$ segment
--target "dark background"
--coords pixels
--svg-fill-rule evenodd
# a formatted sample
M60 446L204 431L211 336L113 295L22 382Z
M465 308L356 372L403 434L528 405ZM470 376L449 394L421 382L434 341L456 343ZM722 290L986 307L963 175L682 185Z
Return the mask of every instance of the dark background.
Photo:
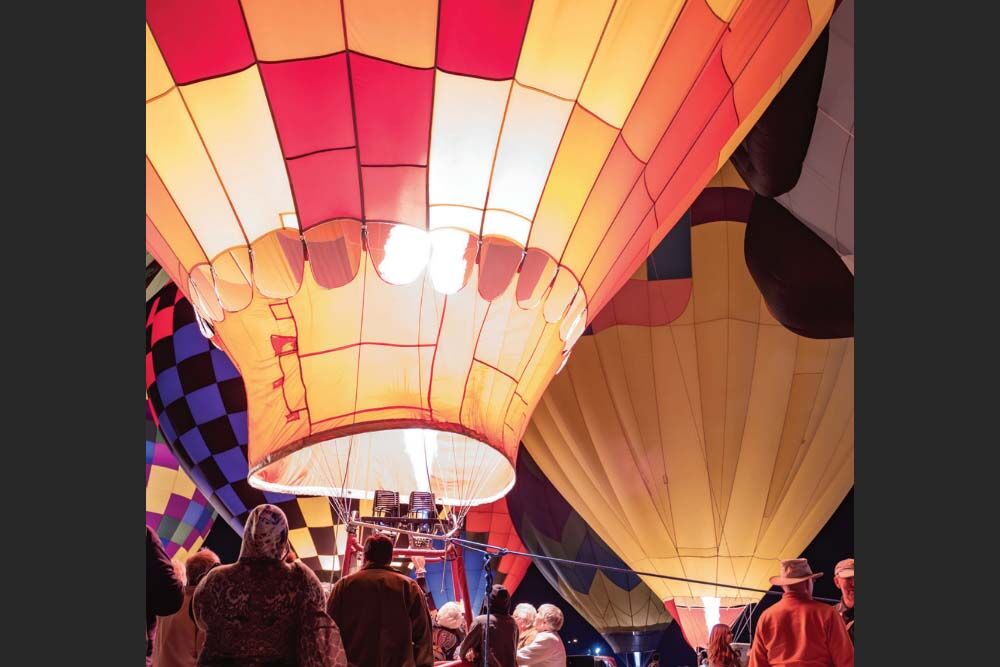
M825 576L816 581L814 594L818 597L839 598L839 593L832 581L833 567L839 560L854 556L854 493L852 489L824 527L801 555L809 560L814 571L824 572ZM585 619L560 597L533 564L513 596L514 603L528 602L536 606L546 602L556 604L564 612L565 622L560 634L567 643L567 654L585 654L599 648L602 655L611 654L610 647ZM661 667L695 666L695 654L684 640L677 624L672 624L664 633L660 645ZM239 554L240 539L226 521L216 521L203 546L216 552L224 563L235 561ZM776 595L767 595L754 610L754 623L761 612L780 598ZM746 641L747 632L745 630L738 640Z

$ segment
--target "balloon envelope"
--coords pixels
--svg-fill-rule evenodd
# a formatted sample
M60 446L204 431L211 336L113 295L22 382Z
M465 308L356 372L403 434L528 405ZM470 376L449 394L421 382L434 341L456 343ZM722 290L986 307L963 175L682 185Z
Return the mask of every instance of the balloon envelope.
M834 0L691 0L555 3L524 0L305 3L223 0L189 3L149 0L146 15L146 248L184 292L241 372L247 388L250 484L273 493L321 494L370 499L376 489L433 491L443 503L465 507L499 500L514 484L514 460L531 411L587 324L669 230L755 121L828 21Z
M145 449L146 453L146 475L145 479L146 501L146 524L157 533L168 556L183 564L188 556L198 551L214 523L216 514L212 506L180 465L164 441L147 408Z
M779 559L797 557L841 502L853 483L853 339L815 340L798 336L774 320L746 267L743 250L750 196L732 169L724 169L690 212L690 276L659 280L660 264L640 272L598 317L577 346L567 366L550 385L525 435L524 446L549 480L602 539L633 569L716 583L705 585L650 578L644 581L662 599L694 613L706 623L685 626L689 638L731 610L761 598L759 593L737 589L733 585L768 590Z

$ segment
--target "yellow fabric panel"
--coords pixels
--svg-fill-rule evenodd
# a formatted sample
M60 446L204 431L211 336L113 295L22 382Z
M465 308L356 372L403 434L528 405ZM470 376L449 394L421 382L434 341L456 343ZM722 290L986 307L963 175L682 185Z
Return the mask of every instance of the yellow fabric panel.
M490 184L488 208L508 210L530 219L534 217L536 209L551 168L558 147L573 107L573 103L514 83L508 104Z
M487 210L482 216L482 229L481 234L482 238L491 237L501 237L512 241L521 247L525 246L530 235L531 223L530 219L507 211L493 210ZM516 196L513 198L524 200L525 196ZM518 180L517 177L508 180Z
M434 67L435 60L438 1L433 0L344 0L346 19L348 44L351 50L402 64L424 68Z
M544 90L565 99L575 99L579 93L614 2L610 0L539 0L533 3L531 14L519 57L516 79L523 84Z
M461 205L480 209L484 207L494 157L511 87L511 81L491 81L439 72L436 73L429 171L429 203Z
M185 288L181 290L187 296L186 284L188 281L186 272L172 250L147 215L145 229L147 251L162 268L169 278L165 280L161 275L146 287L148 301L166 284L167 280L171 280L178 285L185 284Z
M297 501L307 526L312 528L327 527L332 527L334 524L334 519L329 499L321 496L313 496L311 497L299 497Z
M174 83L158 46L147 23L145 29L145 38L146 98L146 102L165 93L173 87Z
M706 0L706 2L715 14L724 21L729 21L733 16L743 0Z
M562 141L553 163L551 173L540 200L529 241L529 246L541 248L554 257L560 257L594 183L615 141L618 132L582 107L576 106L571 115Z
M177 471L155 465L150 468L149 478L146 484L146 511L162 514L166 511Z
M182 91L193 119L198 128L250 242L254 241L270 231L282 228L280 214L295 211L285 166L259 72L255 66L242 72L185 86Z
M430 390L431 406L439 419L454 423L460 421L460 409L468 375L471 368L478 333L482 327L488 308L478 297L477 290L478 265L475 265L469 283L457 293L449 296L445 305L438 344L440 349L449 351L435 359L435 377Z
M146 204L147 218L170 247L172 253L188 273L195 265L209 261L198 241L147 157L146 164ZM178 278L172 274L172 278ZM185 285L182 289L187 290Z
M667 326L618 325L580 339L566 368L550 383L522 440L549 479L600 536L633 568L717 582L720 586L691 585L650 578L645 580L661 599L674 597L699 606L702 594L728 598L733 605L759 598L724 584L766 589L780 558L797 557L830 516L853 483L853 340L808 341L759 315L760 298L742 256L744 224L716 221L692 229L693 294L682 316Z
M175 475L172 487L174 493L186 498L193 498L196 488L192 480L187 474L180 470L178 470Z
M357 273L352 281L336 289L328 290L317 285L310 270L305 271L300 297L289 301L290 312L296 316L297 328L297 344L300 355L305 356L333 349L341 348L356 342L360 335L367 273L375 271L367 254L361 262Z
M199 135L188 113L179 91L175 89L146 105L146 153L149 160L210 259L225 250L247 242Z
M633 104L683 5L683 0L631 0L616 3L579 97L580 104L616 128L621 128Z
M341 4L339 0L284 0L277 2L270 0L242 0L241 2L257 58L264 61L278 61L327 55L344 50L343 24L341 14Z
M302 376L297 364L283 368L280 361L290 356L276 357L272 346L275 339L294 339L296 334L296 319L276 319L276 314L284 315L277 306L286 302L263 298L256 291L250 306L237 317L231 316L214 325L218 337L225 341L229 356L240 372L246 387L248 405L253 405L252 414L248 420L248 438L251 443L267 443L262 448L261 458L283 444L303 439L309 432L309 418L304 403L286 404L284 394L274 386L278 380L292 388L299 387L301 392ZM295 417L291 417L290 412L304 410Z
M292 547L300 558L316 557L318 554L316 547L308 528L299 528L289 530L288 538Z

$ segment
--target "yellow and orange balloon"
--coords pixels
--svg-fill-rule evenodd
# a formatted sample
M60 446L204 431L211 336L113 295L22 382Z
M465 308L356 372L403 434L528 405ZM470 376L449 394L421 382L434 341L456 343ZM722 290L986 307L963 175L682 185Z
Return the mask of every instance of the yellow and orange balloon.
M744 261L744 234L752 197L733 168L727 164L674 232L690 224L689 252L686 235L672 248L661 247L594 321L590 334L578 341L571 361L549 386L525 434L524 446L559 493L632 569L718 584L703 585L652 577L643 580L672 610L692 646L706 645L708 630L715 622L733 622L746 604L759 600L763 594L731 586L768 590L780 559L798 557L838 507L853 484L854 426L854 338L819 340L797 336L773 319Z

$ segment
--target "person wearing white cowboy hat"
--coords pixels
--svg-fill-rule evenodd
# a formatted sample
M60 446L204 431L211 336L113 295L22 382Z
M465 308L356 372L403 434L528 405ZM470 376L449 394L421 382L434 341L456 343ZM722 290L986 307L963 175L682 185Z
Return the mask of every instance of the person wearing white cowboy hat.
M837 563L834 570L834 583L841 592L841 599L834 607L844 620L852 642L854 641L854 624L855 618L854 614L855 602L855 562L853 558L848 558Z
M832 606L813 600L813 581L824 573L813 573L807 559L780 560L780 574L770 579L771 584L783 587L784 593L780 601L764 611L760 618L750 654L748 667L786 666L791 667L854 667L854 648L845 626L838 612Z

